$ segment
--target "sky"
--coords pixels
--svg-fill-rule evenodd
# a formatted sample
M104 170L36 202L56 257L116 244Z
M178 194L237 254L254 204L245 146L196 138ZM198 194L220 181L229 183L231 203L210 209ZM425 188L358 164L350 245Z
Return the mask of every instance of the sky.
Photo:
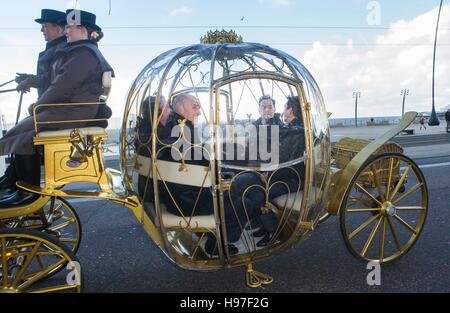
M356 0L337 1L333 0L230 0L226 1L184 0L157 1L151 0L18 0L12 1L0 0L0 53L3 63L0 67L0 84L13 78L16 72L34 73L38 54L45 46L39 25L33 21L39 17L42 7L63 10L79 5L81 9L97 14L97 22L104 29L105 37L100 43L100 49L116 72L109 104L116 118L122 115L125 99L129 86L142 68L158 55L169 49L199 42L199 38L209 30L230 26L248 42L260 42L289 53L305 65L316 79L322 91L327 109L335 118L352 117L354 113L353 91L361 92L357 114L362 117L400 115L402 100L399 92L407 87L410 91L406 101L406 110L427 111L431 110L431 79L434 36L439 0L382 0L378 1ZM450 104L449 64L450 56L450 3L444 1L439 34L436 68L436 106L438 110ZM18 100L18 94L0 94L0 110L9 123L15 119ZM36 99L36 93L32 92L24 97L24 115L26 107Z

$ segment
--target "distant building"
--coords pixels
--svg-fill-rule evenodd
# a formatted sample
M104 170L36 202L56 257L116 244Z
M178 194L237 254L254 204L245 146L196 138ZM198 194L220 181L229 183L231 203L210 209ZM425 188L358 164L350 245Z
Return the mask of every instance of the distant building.
M450 109L450 104L448 105L447 105L443 107L441 107L439 111L441 112L445 112Z

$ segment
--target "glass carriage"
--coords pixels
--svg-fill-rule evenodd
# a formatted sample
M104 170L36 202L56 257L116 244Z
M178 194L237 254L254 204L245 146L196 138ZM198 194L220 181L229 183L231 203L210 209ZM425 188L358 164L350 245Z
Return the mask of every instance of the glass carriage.
M343 237L350 251L364 261L389 262L401 257L413 246L423 227L428 207L426 183L420 170L414 162L402 154L402 150L388 141L411 123L417 114L409 111L398 125L375 141L362 143L349 138L336 144L332 151L327 113L319 87L313 77L301 63L286 53L258 43L245 43L233 32L213 32L202 38L201 44L173 49L159 56L148 64L133 82L127 96L121 135L121 172L105 169L102 154L106 132L101 129L76 129L57 134L36 134L35 144L44 146L45 166L45 186L18 185L41 196L35 202L23 207L0 210L2 274L3 291L23 291L16 286L28 286L25 273L36 253L36 245L25 245L21 251L22 243L35 240L41 248L50 233L54 254L61 259L52 265L41 265L39 280L56 272L66 263L77 259L73 254L79 246L81 227L76 212L63 198L97 197L124 205L130 208L158 247L175 263L185 269L206 270L247 265L247 283L250 288L272 283L272 277L253 270L253 263L284 251L307 238L319 223L331 215L339 215ZM67 190L70 183L86 181L98 183L99 193ZM9 267L10 262L27 268L14 276ZM71 289L65 285L42 290L53 291ZM71 234L72 251L66 247L67 233ZM67 161L78 162L78 166L67 166ZM61 218L67 218L73 223L61 223ZM105 87L111 87L106 76Z

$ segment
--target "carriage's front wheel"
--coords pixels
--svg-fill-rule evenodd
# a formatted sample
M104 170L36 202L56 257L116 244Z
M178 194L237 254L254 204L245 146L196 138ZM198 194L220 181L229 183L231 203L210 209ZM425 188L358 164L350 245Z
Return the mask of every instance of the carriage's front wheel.
M25 229L10 229L4 228L0 230L0 293L22 293L75 292L80 292L82 285L82 277L80 264L70 249L60 242L54 237L37 230ZM66 271L58 271L65 265ZM51 275L52 279L46 280Z
M80 246L82 234L82 229L80 219L77 213L70 203L63 199L58 197L51 197L46 205L39 211L32 215L22 216L6 224L8 228L22 228L40 230L57 238L61 242L71 249L74 254L76 254Z
M423 174L413 160L401 154L395 153L387 153L371 157L359 170L349 187L340 210L340 227L344 240L350 252L365 262L374 261L381 263L391 262L405 255L416 242L424 226L428 209L428 190Z
M82 234L81 222L77 213L70 203L63 199L58 197L52 197L44 208L44 212L46 219L50 224L45 230L45 232L58 238L58 240L62 242L71 249L74 254L76 254L80 246Z

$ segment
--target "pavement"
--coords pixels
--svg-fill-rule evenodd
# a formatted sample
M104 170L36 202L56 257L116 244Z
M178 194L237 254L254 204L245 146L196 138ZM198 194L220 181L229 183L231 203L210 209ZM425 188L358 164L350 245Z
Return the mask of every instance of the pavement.
M129 210L122 206L103 201L84 199L70 201L79 213L83 227L83 240L78 254L85 278L85 292L153 292L162 293L169 292L184 293L188 292L277 293L306 292L358 292L381 293L410 292L450 292L450 207L449 202L450 178L450 142L441 142L426 146L421 144L426 136L436 136L446 132L442 127L417 132L411 145L405 147L405 153L411 157L418 163L425 175L429 191L429 212L424 230L416 244L408 254L396 262L382 267L381 286L369 286L366 281L369 271L366 264L357 260L347 251L339 230L339 221L334 216L318 227L313 236L297 247L255 265L255 270L267 273L274 277L274 284L260 289L250 289L245 286L245 268L235 268L205 273L183 270L172 264L154 244ZM377 127L359 127L357 132L352 128L331 128L332 138L337 139L347 135L362 138L374 138L390 127L379 126ZM114 167L118 165L117 159L109 158L106 162Z
M429 126L425 129L420 130L420 124L412 124L408 129L414 130L414 135L399 134L391 140L401 145L404 149L404 153L414 159L429 158L438 158L450 155L450 133L446 133L445 122L441 122L440 126L433 127ZM343 138L348 137L371 140L375 139L393 127L393 125L383 125L383 126L343 127L334 127L330 129L332 145Z
M356 126L346 127L331 127L331 141L336 142L340 139L344 137L348 137L366 139L374 139L381 135L393 127L393 125L382 125L378 126L362 126L354 127ZM420 130L420 124L412 124L406 129L414 131L414 135L407 135L401 134L396 137L401 138L410 138L420 136L426 136L447 135L445 127L446 127L446 123L441 121L441 124L438 126L430 126L426 125L426 129Z

